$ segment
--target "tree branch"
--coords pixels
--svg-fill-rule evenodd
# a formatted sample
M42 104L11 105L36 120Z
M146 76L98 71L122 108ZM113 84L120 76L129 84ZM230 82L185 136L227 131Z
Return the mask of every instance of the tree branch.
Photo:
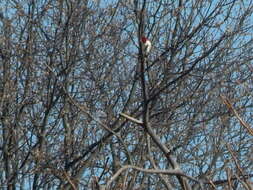
M110 186L115 179L123 172L128 169L133 169L141 172L153 174L158 174L171 175L175 175L185 177L195 182L200 183L199 180L196 179L183 173L180 169L163 170L155 169L146 169L135 166L129 165L125 165L115 173L107 183L106 186L108 188L110 188Z

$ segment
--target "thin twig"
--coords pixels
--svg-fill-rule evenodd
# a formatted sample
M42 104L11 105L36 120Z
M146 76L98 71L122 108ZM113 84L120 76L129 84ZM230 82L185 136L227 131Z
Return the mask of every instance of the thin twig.
M228 188L231 189L232 189L231 176L231 172L229 168L226 169L227 174Z
M76 186L72 181L66 171L63 172L67 180L70 184L72 186L73 190L77 190Z
M240 174L241 177L242 175L243 182L235 173L236 178L241 182L244 187L246 183L247 188L245 189L251 190L251 188L246 177L244 177L245 175L243 171L238 162L238 160L234 154L229 144L226 144L229 152L230 152L230 153L232 157L232 159L233 159Z
M124 113L120 113L120 117L121 116L139 125L143 125L143 122L132 117Z
M236 175L234 175L237 179L242 185L246 190L252 190L252 188L247 184L248 183L242 180L241 179L238 175L234 174Z
M227 148L231 155L233 160L234 160L235 163L237 168L242 176L244 176L244 174L239 164L237 159L234 154L229 144L226 144Z
M242 126L247 129L247 130L253 137L253 129L251 129L251 127L245 122L243 120L239 115L237 111L235 110L233 106L229 100L229 99L222 95L221 94L221 99L222 99L224 104L230 109L239 121Z

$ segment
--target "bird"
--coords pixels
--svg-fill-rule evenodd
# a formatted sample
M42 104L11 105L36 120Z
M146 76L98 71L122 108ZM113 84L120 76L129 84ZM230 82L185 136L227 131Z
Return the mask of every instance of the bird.
M152 46L151 42L147 37L143 36L141 37L141 41L143 45L144 49L143 48L144 52L144 55L148 56L146 55L148 55L150 51Z

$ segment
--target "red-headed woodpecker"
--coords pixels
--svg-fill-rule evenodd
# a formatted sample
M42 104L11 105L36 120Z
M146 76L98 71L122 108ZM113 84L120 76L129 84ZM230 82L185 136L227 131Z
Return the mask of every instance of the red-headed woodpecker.
M149 51L150 52L152 45L149 39L148 39L144 36L142 36L141 39L142 45L143 43L144 50L144 54L147 55L148 55Z

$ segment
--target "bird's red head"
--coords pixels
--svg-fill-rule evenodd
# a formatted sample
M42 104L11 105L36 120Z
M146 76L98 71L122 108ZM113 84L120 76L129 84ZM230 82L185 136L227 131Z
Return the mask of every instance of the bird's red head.
M146 43L146 42L148 39L144 36L142 36L141 39L142 43Z

